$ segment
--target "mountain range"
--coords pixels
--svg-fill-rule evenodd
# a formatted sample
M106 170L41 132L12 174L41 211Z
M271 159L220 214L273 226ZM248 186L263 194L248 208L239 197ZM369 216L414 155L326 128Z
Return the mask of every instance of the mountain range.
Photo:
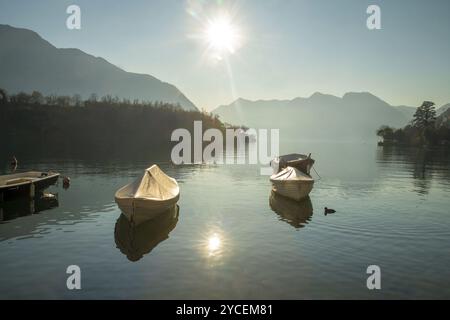
M44 94L69 95L79 94L83 98L88 98L93 92L99 96L110 95L132 100L137 99L155 102L161 101L179 105L186 110L197 110L196 106L177 88L150 75L127 72L99 57L95 57L78 49L66 48L57 48L31 30L18 28L7 25L0 25L0 88L6 89L10 93L39 91Z
M6 89L8 93L39 91L44 94L69 95L80 94L85 100L94 92L97 96L110 95L132 100L161 101L179 105L186 110L197 110L196 106L177 88L150 75L127 72L99 57L95 57L78 49L57 48L33 31L0 24L0 88ZM374 131L382 125L401 127L409 123L412 118L416 108L407 106L393 106L368 92L350 92L341 97L317 92L306 98L299 97L291 100L261 100L253 101L240 98L229 105L224 105L215 109L213 113L219 115L222 121L232 124L258 128L278 128L282 130L281 134L296 137L338 138L361 138L374 137ZM450 103L436 109L438 115L446 113L450 108Z
M398 128L406 125L411 121L416 108L407 106L393 106L372 94L367 92L349 92L340 97L317 92L306 98L301 97L290 100L261 100L253 101L240 98L229 105L223 105L215 109L213 113L218 115L222 121L233 124L240 124L254 128L279 128L281 136L333 139L337 137L342 138L374 138L376 129L383 125L387 125ZM450 105L449 104L438 109L438 115L447 109Z

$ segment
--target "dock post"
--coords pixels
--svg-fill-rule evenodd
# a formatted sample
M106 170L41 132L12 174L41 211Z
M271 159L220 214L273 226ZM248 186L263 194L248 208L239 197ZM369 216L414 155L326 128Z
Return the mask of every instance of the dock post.
M35 194L35 187L33 183L31 183L30 188L30 197L33 198L34 198Z

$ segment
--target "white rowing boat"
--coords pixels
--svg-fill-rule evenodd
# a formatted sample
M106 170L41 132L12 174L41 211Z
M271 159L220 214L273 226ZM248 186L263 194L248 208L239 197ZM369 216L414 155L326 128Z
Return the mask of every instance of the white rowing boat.
M289 166L297 169L306 174L310 175L310 170L315 162L311 157L311 154L307 155L294 153L290 154L279 156L272 160L270 164L273 170L274 175Z
M277 193L281 195L294 200L299 201L307 197L311 191L313 187L314 183L314 179L309 175L293 167L289 166L277 173L272 175L270 178L272 185L272 190Z
M144 175L133 182L119 189L115 195L115 200L119 207L127 218L136 224L140 223L147 220L152 219L176 204L179 198L179 187L176 180L166 175L156 164L145 170Z

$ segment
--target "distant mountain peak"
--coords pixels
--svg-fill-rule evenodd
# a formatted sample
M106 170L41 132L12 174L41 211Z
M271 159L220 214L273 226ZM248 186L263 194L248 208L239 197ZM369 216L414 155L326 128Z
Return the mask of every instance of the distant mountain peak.
M392 107L385 101L380 98L369 92L364 91L362 92L348 92L343 95L342 99L345 101L365 102L369 102L369 101L382 103L385 107L386 106Z
M318 103L323 102L331 102L348 101L346 102L352 101L357 103L362 102L362 103L369 102L378 103L382 105L391 107L388 103L380 98L369 92L348 92L343 95L342 98L331 94L328 94L317 91L312 94L308 97L297 97L291 100L275 99L267 99L251 100L240 97L228 105L223 105L219 107L221 108L230 107L236 105L253 105L264 104L266 105L271 103L278 104L293 104L307 102L314 102ZM394 108L403 108L403 105L398 107L393 107Z
M437 109L438 116L440 114L446 113L445 112L450 109L450 103L448 103L444 105Z
M10 93L39 91L45 94L70 95L79 94L84 98L88 98L93 92L99 96L110 95L117 96L121 98L136 99L155 102L159 101L181 106L185 110L198 110L194 104L179 90L171 84L162 81L148 74L140 74L128 72L112 64L105 59L88 54L76 48L57 48L33 31L0 24L0 61L2 61L2 70L0 74L0 88L4 88Z
M309 98L315 98L326 97L333 96L329 94L325 94L317 91L318 92L314 92Z
M330 94L326 94L319 92L315 92L308 98L298 98L301 100L308 100L314 102L323 102L327 101L328 102L333 101L337 101L342 99L338 97ZM299 100L295 100L293 101L297 101Z
M3 37L7 36L9 41L24 42L24 41L29 42L39 43L41 45L47 46L48 48L57 48L49 42L43 38L36 32L30 29L14 27L10 25L4 24L0 24L0 36ZM4 45L4 43L1 44Z
M251 102L253 101L240 97L238 98L233 102L232 103L232 104L239 103L247 102Z
M345 93L342 98L345 99L345 98L360 97L366 97L375 98L380 100L382 100L378 98L378 97L371 93L366 91L357 92L356 91L352 91Z
M259 128L277 128L286 137L318 138L337 139L341 138L358 139L365 138L374 139L376 130L383 124L395 127L400 127L405 125L410 121L409 110L403 112L399 108L393 107L371 93L365 92L350 92L341 97L317 92L306 98L297 98L290 100L266 100L250 101L241 99L239 104L234 103L217 108L213 112L219 115L221 120L233 124L243 124L250 127Z

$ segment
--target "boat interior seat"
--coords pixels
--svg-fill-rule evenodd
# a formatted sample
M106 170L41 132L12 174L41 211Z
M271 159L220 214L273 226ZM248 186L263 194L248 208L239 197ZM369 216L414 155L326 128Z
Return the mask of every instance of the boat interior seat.
M34 180L30 178L14 178L16 179L12 179L6 180L6 181L5 185L9 185L22 183L27 182L31 182Z

